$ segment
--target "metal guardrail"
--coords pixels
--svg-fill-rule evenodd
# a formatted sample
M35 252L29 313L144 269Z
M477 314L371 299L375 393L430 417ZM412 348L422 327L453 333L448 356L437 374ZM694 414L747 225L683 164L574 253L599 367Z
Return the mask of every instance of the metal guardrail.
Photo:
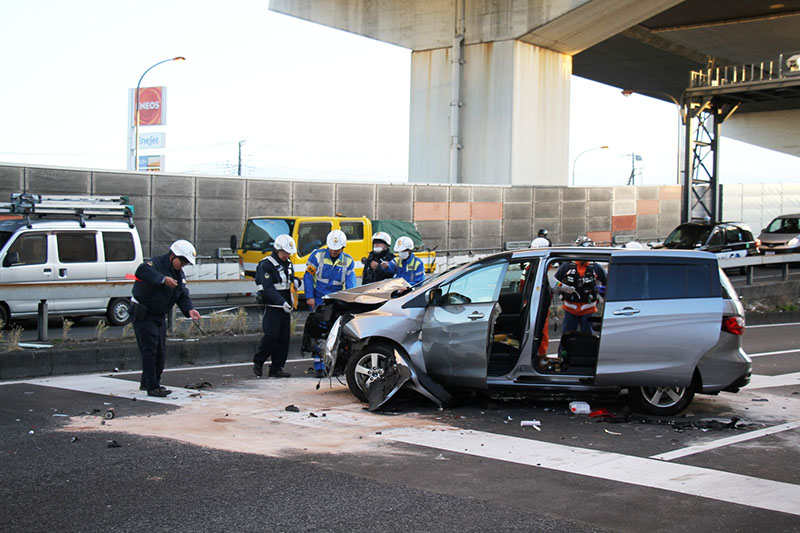
M799 52L788 54L780 54L778 58L766 62L754 63L743 65L732 65L710 68L691 72L690 88L711 87L783 80L790 77L795 78L800 75L800 71L797 67Z
M793 254L760 255L737 258L722 258L718 261L723 269L746 267L747 285L753 285L753 267L767 265L782 265L782 281L788 280L789 274L789 267L791 263L800 262L800 253Z

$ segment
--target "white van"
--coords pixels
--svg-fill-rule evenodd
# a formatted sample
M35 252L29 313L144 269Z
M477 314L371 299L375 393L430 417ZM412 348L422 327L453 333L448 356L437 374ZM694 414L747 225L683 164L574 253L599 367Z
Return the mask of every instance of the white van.
M12 204L0 204L0 211L6 213L0 220L0 284L16 283L47 282L59 284L129 280L143 260L140 238L132 220L132 207L120 204L126 199L118 197L112 200L108 197L88 198L66 197L50 198L31 195L12 195ZM15 297L0 290L0 320L7 324L13 318L36 317L39 299L47 298L49 314L66 316L105 315L112 325L123 325L131 320L132 305L129 297L90 297L78 294L74 297L50 299L44 287L40 297Z

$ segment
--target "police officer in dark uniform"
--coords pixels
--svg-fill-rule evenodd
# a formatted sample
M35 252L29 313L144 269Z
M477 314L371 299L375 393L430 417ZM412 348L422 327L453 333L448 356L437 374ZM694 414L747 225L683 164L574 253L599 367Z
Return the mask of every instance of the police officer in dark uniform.
M135 273L136 280L133 286L132 293L134 304L133 326L142 359L142 374L139 389L147 391L148 396L167 397L172 391L160 386L160 378L164 368L165 357L166 323L167 314L176 303L186 317L198 320L202 317L194 307L184 282L185 278L182 268L188 264L195 264L196 254L194 246L186 240L178 240L172 244L168 253L148 259L138 267Z
M389 246L392 239L386 232L377 232L372 236L373 250L366 259L361 261L364 265L362 277L362 285L394 277L391 273L380 268L380 264L384 262L388 263L394 261L394 254L391 253Z
M253 371L256 377L262 377L264 362L271 357L269 377L290 377L289 373L282 371L288 355L292 306L291 285L296 282L292 263L289 259L291 255L297 252L296 244L290 236L284 234L276 237L273 246L275 251L258 263L255 280L259 288L257 299L265 306L262 321L263 336L253 359Z

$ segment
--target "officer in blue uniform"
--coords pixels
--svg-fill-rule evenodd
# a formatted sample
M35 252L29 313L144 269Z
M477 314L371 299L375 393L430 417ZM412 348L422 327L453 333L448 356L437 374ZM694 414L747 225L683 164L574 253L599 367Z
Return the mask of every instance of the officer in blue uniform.
M293 265L289 257L297 251L296 244L290 236L284 234L276 237L273 245L275 252L260 261L256 270L255 281L258 286L257 301L265 306L262 321L263 336L253 359L253 371L256 376L261 378L265 361L271 358L269 377L283 378L290 377L289 373L282 371L288 356L290 336L291 313L293 309L291 291L292 285L295 281Z
M182 268L188 264L195 264L196 254L194 246L186 240L177 240L171 245L168 253L148 259L138 267L135 273L136 280L132 289L134 308L133 326L142 359L142 374L139 389L147 391L148 396L167 397L172 391L160 386L160 378L164 368L165 356L166 322L167 314L176 303L186 317L198 320L202 317L194 307L185 284L185 278Z
M340 230L332 230L326 238L327 249L317 249L310 254L303 280L303 286L307 304L312 312L309 316L306 323L306 329L311 332L322 319L323 309L323 296L345 289L355 288L357 282L353 258L342 250L346 247L346 235ZM323 377L325 368L320 353L314 352L314 367L317 377Z
M391 261L381 263L381 269L397 278L403 278L412 286L417 284L424 280L425 275L423 262L413 254L413 250L414 246L413 241L410 237L402 236L396 242L394 250L398 255Z

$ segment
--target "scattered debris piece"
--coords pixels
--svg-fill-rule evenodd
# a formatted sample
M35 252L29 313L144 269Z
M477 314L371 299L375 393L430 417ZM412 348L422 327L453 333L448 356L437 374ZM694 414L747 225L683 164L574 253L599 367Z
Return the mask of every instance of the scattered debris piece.
M300 410L297 406L293 405L289 405L285 407L285 411L294 412L300 412Z
M443 456L443 454L439 453L435 458L435 460L443 460L445 461L450 459L448 458Z
M34 430L30 430L28 433L29 435L33 435L34 434Z
M754 398L750 400L753 402L768 402L769 400L765 398Z
M604 429L604 432L610 435L619 436L623 435L622 434L622 433L611 431L607 429Z
M194 384L188 384L183 388L188 389L192 389L197 390L207 388L213 388L213 386L210 382L206 381L201 381Z
M70 442L73 443L78 442L80 439L76 436L72 436Z
M56 417L68 417L69 415L62 413L55 413L51 416Z
M514 419L510 416L507 416L507 419L505 420L511 421Z
M604 418L606 417L611 418L615 418L615 415L605 408L601 408L593 410L589 413L589 418Z
M108 443L107 447L110 448L119 448L122 446L115 440L109 440Z
M541 431L541 422L538 420L535 419L531 420L524 420L520 422L520 426L523 427L533 427L536 431Z
M378 435L382 435L382 433L383 432L379 431L374 434Z
M315 413L311 412L310 411L309 416L312 418L318 418L318 417Z
M587 402L579 401L574 401L569 403L569 409L572 413L577 414L590 414L591 410L590 406Z
M113 370L114 372L118 372L120 371L118 367L115 367Z

